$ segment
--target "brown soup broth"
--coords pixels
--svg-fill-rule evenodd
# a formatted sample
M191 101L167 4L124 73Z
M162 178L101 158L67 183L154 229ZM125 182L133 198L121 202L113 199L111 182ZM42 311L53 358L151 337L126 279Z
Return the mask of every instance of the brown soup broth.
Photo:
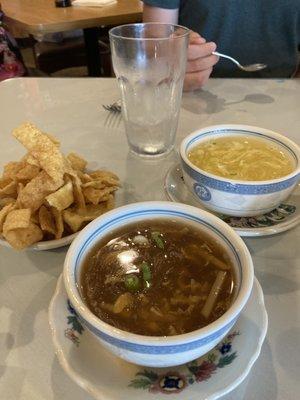
M125 226L104 237L90 252L84 262L80 279L80 289L84 301L92 312L104 322L123 330L138 334L154 336L168 336L190 332L205 326L220 317L229 307L234 297L236 284L233 263L223 246L212 236L203 230L177 220L158 219L140 222ZM211 292L215 292L215 297Z

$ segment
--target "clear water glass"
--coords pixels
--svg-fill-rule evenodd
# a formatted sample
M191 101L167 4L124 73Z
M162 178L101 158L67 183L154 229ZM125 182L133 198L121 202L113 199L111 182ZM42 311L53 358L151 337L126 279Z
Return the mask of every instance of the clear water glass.
M157 156L168 153L173 148L177 129L186 64L189 30L177 25L154 23L121 25L110 30L110 37L113 65L121 93L122 107L122 114L125 125L125 129L129 146L132 152L144 156Z

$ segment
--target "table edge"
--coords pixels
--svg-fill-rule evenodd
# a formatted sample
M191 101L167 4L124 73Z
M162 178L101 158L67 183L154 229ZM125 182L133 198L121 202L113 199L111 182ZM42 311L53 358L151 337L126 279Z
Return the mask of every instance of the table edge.
M15 19L12 17L6 16L6 21L8 26L14 26L21 29L25 32L32 35L41 34L60 32L67 31L75 29L83 29L103 26L116 25L120 24L127 23L137 22L137 20L142 20L142 12L135 12L131 14L112 16L101 16L85 19L78 21L67 21L56 23L56 22L44 24L28 24L25 22Z

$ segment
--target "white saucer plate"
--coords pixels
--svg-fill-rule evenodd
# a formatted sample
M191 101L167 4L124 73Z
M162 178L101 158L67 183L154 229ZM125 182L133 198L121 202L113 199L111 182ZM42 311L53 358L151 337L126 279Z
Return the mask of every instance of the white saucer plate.
M215 214L227 223L242 237L249 237L273 235L290 229L296 226L300 221L300 185L297 185L290 197L276 209L266 214L254 217L231 217L223 215ZM167 198L172 201L183 203L205 209L201 204L188 189L184 183L180 163L171 167L167 173L165 179L164 186Z
M60 276L56 290L49 307L49 319L55 351L61 365L65 371L75 382L98 400L140 400L141 396L145 399L169 399L168 394L175 394L178 400L195 400L203 399L210 400L217 399L231 391L244 380L259 355L267 330L268 320L262 290L257 280L255 279L251 296L246 306L234 327L224 340L210 352L193 362L177 367L160 369L150 368L145 368L128 363L116 357L104 349L93 335L82 327L74 311L68 301L62 278Z
M41 251L54 249L66 246L70 244L75 238L78 233L77 231L76 233L66 236L60 239L55 240L51 240L38 242L28 247L27 250ZM4 239L0 239L0 245L11 248L11 245Z

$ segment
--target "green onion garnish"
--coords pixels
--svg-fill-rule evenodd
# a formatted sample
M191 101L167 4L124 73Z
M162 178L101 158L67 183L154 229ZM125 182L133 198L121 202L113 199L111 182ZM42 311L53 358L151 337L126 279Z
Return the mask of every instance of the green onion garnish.
M139 278L135 275L134 274L130 274L125 277L125 285L128 291L129 290L131 292L136 292L139 290L140 286L140 282Z
M156 232L151 232L151 236L153 240L154 240L156 244L160 249L164 249L164 243L161 237L161 234L159 232L155 231Z
M144 282L145 282L147 287L149 287L151 282L152 275L151 273L151 269L148 263L144 261L143 261L141 265L141 268Z

